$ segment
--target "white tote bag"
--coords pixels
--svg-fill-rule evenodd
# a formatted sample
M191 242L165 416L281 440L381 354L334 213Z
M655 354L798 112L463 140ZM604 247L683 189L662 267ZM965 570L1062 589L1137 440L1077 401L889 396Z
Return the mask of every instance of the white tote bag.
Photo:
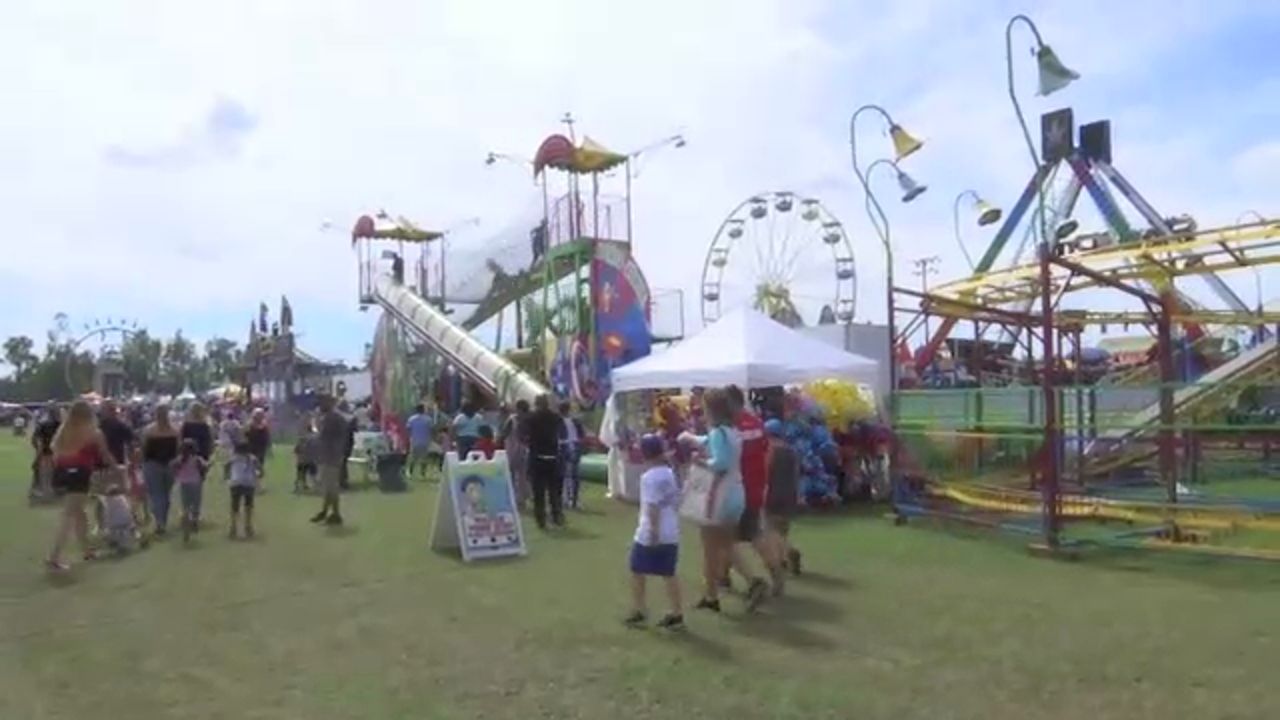
M691 462L685 475L682 499L679 510L681 517L700 525L713 524L720 514L719 507L713 507L708 514L711 489L715 479L715 472L704 465ZM727 476L722 483L721 491L716 498L717 506L727 497L726 487L735 482L741 483L739 464L741 443L735 430L719 429L723 432L727 432L731 450L732 458Z
M690 465L685 474L684 484L679 511L680 515L685 519L700 525L709 524L707 510L711 490L715 477L715 473L707 467L696 463ZM710 516L715 517L714 511Z

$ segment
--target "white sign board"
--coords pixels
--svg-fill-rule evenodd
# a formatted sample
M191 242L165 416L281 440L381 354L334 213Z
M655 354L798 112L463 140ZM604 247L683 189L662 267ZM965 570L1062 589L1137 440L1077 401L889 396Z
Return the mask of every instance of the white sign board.
M432 550L458 549L464 561L527 554L520 518L514 499L514 492L505 452L498 450L492 460L486 459L482 453L473 452L465 459L460 459L455 451L445 455L444 482L438 495L430 543Z

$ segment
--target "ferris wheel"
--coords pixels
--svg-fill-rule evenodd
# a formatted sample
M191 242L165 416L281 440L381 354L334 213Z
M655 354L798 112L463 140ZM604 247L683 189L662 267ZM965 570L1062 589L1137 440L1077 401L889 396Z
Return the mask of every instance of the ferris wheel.
M792 327L815 322L851 322L855 315L856 275L852 246L841 222L818 200L785 190L754 195L741 202L722 222L707 251L701 280L701 311L704 325L716 321L724 311L747 304Z
M92 383L92 377L79 376L73 362L86 350L97 363L119 365L122 361L122 350L127 343L142 330L136 320L105 318L84 323L80 334L72 335L69 327L63 331L67 338L66 342L70 349L64 360L64 378L68 387L76 390L89 387Z

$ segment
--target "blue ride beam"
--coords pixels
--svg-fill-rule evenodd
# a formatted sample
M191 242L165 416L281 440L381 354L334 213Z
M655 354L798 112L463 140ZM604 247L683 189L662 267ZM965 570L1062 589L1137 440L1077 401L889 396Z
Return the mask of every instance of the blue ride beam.
M980 275L989 271L1003 250L1009 239L1057 164L1042 164L1034 174L993 239L987 250L974 268L974 275ZM940 325L917 358L916 369L918 373L930 366L938 350L958 321L956 317L945 317Z

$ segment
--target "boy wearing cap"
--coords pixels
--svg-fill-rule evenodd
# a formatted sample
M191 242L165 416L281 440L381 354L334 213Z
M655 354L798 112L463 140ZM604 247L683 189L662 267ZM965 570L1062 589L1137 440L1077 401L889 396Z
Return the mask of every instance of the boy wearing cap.
M680 492L673 471L666 463L664 442L658 434L645 434L640 441L640 448L646 467L640 482L640 511L638 525L630 555L631 582L633 611L624 621L630 627L642 627L647 617L645 586L647 576L658 576L663 578L670 609L668 614L658 623L659 627L671 630L678 630L684 627L679 580L676 576L679 535L678 507L680 502Z

